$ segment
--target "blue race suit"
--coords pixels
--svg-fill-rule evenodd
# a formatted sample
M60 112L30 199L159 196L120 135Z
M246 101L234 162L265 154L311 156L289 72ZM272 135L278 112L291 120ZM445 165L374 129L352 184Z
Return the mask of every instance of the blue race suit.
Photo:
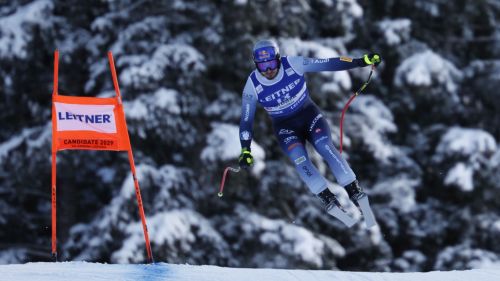
M242 98L242 111L240 125L240 143L243 148L250 148L252 136L253 121L257 102L261 104L272 119L274 131L282 149L293 162L301 178L315 195L327 189L327 182L312 163L305 148L306 140L310 142L318 153L325 159L338 182L341 186L345 186L356 180L355 174L333 145L330 128L316 104L310 99L304 76L305 72L338 71L365 66L363 59L353 59L344 57L325 59L321 59L298 57L281 57L281 66L276 77L271 80L267 79L256 70L251 73L244 88Z

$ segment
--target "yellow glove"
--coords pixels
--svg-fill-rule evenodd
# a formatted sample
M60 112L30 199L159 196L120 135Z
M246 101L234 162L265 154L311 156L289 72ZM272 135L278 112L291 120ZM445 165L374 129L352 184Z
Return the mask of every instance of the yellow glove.
M382 58L379 54L373 53L369 54L365 54L363 57L364 63L367 65L373 65L378 66L382 60Z
M239 157L239 166L242 168L247 168L253 165L253 157L251 154L251 153L250 149L246 148L242 148L242 151Z

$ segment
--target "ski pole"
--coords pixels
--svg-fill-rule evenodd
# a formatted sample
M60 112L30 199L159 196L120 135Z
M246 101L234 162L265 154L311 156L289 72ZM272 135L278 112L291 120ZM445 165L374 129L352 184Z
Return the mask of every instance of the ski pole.
M223 191L226 178L228 171L231 171L237 173L242 169L240 167L236 168L235 168L229 166L225 168L222 179L219 190L218 195L220 197L224 196L223 195Z
M343 143L343 125L344 117L345 113L349 106L356 96L358 96L368 85L371 81L371 78L373 73L375 69L375 65L372 65L369 75L367 79L363 84L350 98L344 107L342 111L340 125L340 150L339 148L340 153L342 153Z

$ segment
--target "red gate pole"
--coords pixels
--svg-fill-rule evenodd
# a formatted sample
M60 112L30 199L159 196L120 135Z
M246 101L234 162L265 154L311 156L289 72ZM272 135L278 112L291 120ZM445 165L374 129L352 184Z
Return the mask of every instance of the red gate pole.
M57 262L57 241L56 237L57 227L57 219L56 215L57 211L56 196L56 166L57 168L56 159L56 154L57 152L55 135L57 131L56 115L54 101L52 101L52 168L51 191L51 201L52 233L52 237L51 241L52 245L52 254ZM58 71L59 53L57 49L54 54L54 71L53 94L53 98L58 95Z
M141 218L143 229L146 246L147 253L149 262L153 263L154 262L152 254L148 232L145 214L144 212L142 199L141 197L139 184L136 176L136 172L133 154L127 127L124 121L125 127L125 132L129 143L128 147L128 156L133 177L139 212ZM121 93L120 93L117 76L115 68L113 56L111 51L109 51L108 56L110 67L112 74L113 82L116 94L118 101L118 106L122 107Z

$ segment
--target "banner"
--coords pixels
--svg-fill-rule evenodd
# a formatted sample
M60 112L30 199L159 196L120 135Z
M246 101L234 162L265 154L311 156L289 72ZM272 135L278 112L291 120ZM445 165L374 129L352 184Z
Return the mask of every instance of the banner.
M92 131L104 133L117 133L114 111L115 105L91 105L71 104L56 102L54 102L57 120L57 131Z
M125 151L130 149L130 145L126 128L125 116L121 105L117 97L111 98L78 97L70 96L54 95L53 100L54 109L53 118L54 134L53 138L56 151L69 149L88 150L102 150Z

